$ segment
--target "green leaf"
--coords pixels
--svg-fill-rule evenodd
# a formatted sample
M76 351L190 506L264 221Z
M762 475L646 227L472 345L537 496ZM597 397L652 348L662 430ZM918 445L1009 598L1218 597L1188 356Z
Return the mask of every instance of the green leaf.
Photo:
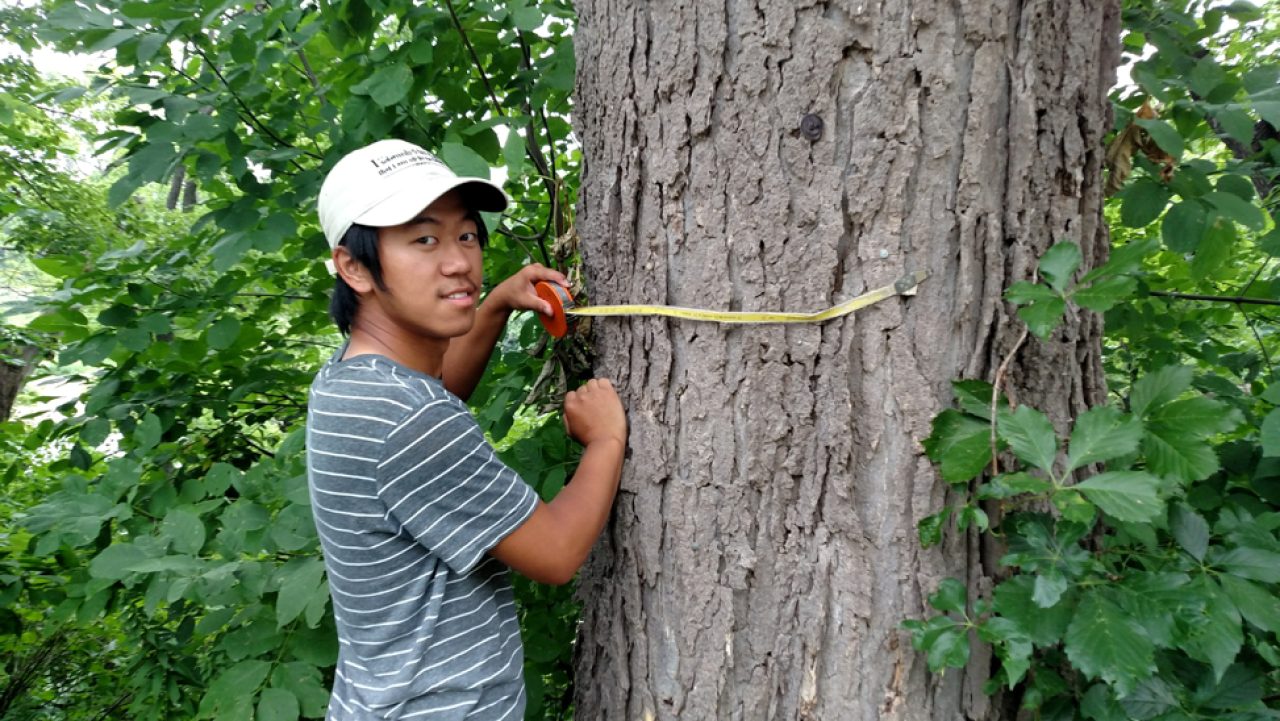
M1243 635L1240 616L1228 596L1205 574L1197 579L1184 590L1184 599L1198 602L1199 611L1194 620L1190 621L1191 630L1181 647L1191 657L1212 665L1216 679L1221 680L1226 671L1238 654L1243 642Z
M137 563L146 560L147 554L139 547L130 543L117 543L107 547L92 560L89 565L90 577L111 580L121 580L131 573L130 567Z
M526 32L534 32L543 24L544 17L540 9L535 4L515 9L511 14L511 18L514 25L517 29Z
M1222 568L1226 572L1242 578L1269 583L1280 583L1280 553L1249 547L1238 547L1224 552L1210 554L1209 563Z
M1206 195L1205 199L1218 209L1224 216L1257 232L1266 227L1266 216L1258 207L1234 194L1227 192L1216 191Z
M282 627L293 621L307 606L315 590L319 586L324 573L323 563L316 557L293 559L280 571L282 579L279 597L277 601L277 628Z
M488 163L475 151L461 143L446 142L441 145L441 158L458 176L490 179L490 169Z
M1047 286L1040 284L1023 281L1014 284L1007 289L1004 296L1005 300L1020 305L1024 305L1036 301L1051 301L1060 299L1060 295Z
M1130 408L1134 416L1141 417L1145 416L1148 410L1154 410L1175 399L1190 387L1193 375L1192 369L1186 366L1170 365L1144 376L1133 385L1130 401Z
M1164 681L1157 677L1149 679L1138 685L1136 689L1121 700L1121 706L1133 719L1152 719L1172 711L1177 711L1180 707L1179 701L1172 691ZM1182 721L1186 716L1176 717L1169 721Z
M984 381L975 380L951 381L954 395L964 411L968 413L989 421L992 395L992 385ZM1003 398L999 398L999 407L1007 409L1008 401Z
M1046 251L1039 261L1039 270L1052 288L1060 293L1064 292L1072 276L1082 261L1082 256L1077 244L1068 241L1064 241L1054 245Z
M1260 427L1260 441L1263 451L1263 455L1267 457L1275 457L1280 456L1280 408L1275 408L1267 414Z
M116 338L119 344L129 350L135 353L141 353L146 351L149 347L151 343L151 334L143 328L130 328L121 331L117 334Z
M994 610L1001 615L1015 621L1037 646L1047 646L1056 644L1065 632L1074 612L1077 594L1073 588L1059 595L1059 602L1048 608L1043 608L1033 600L1035 589L1035 577L1026 574L1017 576L997 586L994 592Z
M1055 298L1051 300L1041 301L1018 309L1017 314L1028 326L1031 332L1041 339L1047 340L1057 326L1061 323L1066 310L1065 300L1061 298Z
M940 583L937 593L930 595L928 600L932 607L941 611L952 611L964 613L966 609L967 592L963 584L952 578L944 578Z
M277 666L275 685L289 690L300 700L301 714L309 718L323 717L329 702L330 693L321 685L321 674L313 665L297 662L288 662Z
M1071 588L1068 580L1058 567L1052 566L1042 570L1035 578L1032 599L1035 605L1041 608L1051 608L1059 604L1064 594Z
M1113 276L1108 278L1095 281L1088 286L1075 291L1072 297L1078 305L1096 312L1105 312L1111 309L1122 298L1132 293L1136 285L1136 280L1130 277L1122 276Z
M1222 574L1217 577L1218 582L1245 619L1256 626L1272 633L1280 633L1280 598L1250 581L1228 574Z
M226 625L236 614L236 609L232 608L223 608L210 611L196 623L195 633L201 635L208 635L223 629Z
M1008 488L1016 493L1045 493L1052 489L1052 485L1049 481L1036 477L1024 472L1016 472L1018 473L1002 474L994 479L999 481Z
M1216 185L1216 190L1232 194L1247 202L1252 201L1255 196L1255 188L1248 176L1234 173L1229 173L1219 176Z
M941 475L948 482L966 481L981 473L991 459L990 432L989 424L953 409L946 409L932 420L933 433L922 442L929 459L940 464Z
M1113 471L1096 475L1072 487L1079 490L1091 501L1112 517L1124 521L1143 522L1152 520L1163 512L1163 503L1158 496L1159 480L1147 473L1136 471Z
M263 689L259 700L256 721L297 721L300 715L300 709L297 697L287 689L277 688Z
M1177 426L1180 431L1192 435L1204 437L1232 430L1236 424L1234 408L1224 402L1203 396L1173 401L1150 415L1151 419L1170 426Z
M1161 231L1163 243L1170 251L1181 254L1187 254L1195 252L1206 230L1207 212L1203 204L1194 199L1183 201L1172 206L1162 222Z
M1255 670L1243 664L1233 664L1225 670L1217 684L1208 691L1208 695L1200 704L1201 708L1225 710L1250 707L1263 699L1263 677ZM1198 691L1198 696L1205 691Z
M409 67L401 62L379 68L368 81L366 86L372 99L381 107L386 107L394 105L405 99L413 83L413 74Z
M1073 428L1069 444L1068 472L1086 465L1127 455L1136 451L1143 436L1143 424L1136 418L1111 407L1101 406L1089 410L1079 416Z
M1208 95L1226 80L1226 72L1211 55L1199 59L1190 73L1189 84L1191 90L1202 97Z
M1144 227L1159 218L1169 201L1170 192L1166 186L1151 180L1140 180L1134 182L1123 194L1120 218L1123 225L1132 228Z
M1110 689L1105 683L1097 683L1090 687L1081 700L1080 709L1082 717L1096 721L1127 721L1128 717Z
M245 660L224 671L210 686L201 701L199 709L199 717L215 716L219 718L238 705L252 700L254 692L261 686L270 670L271 663L260 660Z
M1085 595L1066 632L1065 649L1068 657L1074 667L1090 678L1100 678L1110 684L1120 696L1127 696L1140 682L1149 678L1155 672L1154 647L1139 626L1127 618L1123 610L1096 591Z
M206 535L205 528L199 517L183 509L175 508L167 513L161 527L162 534L172 540L174 550L180 553L193 555L198 554L204 544Z
M967 665L970 653L968 636L963 626L949 629L938 636L929 648L926 658L928 667L932 673L936 673L947 667L962 668Z
M86 446L96 448L102 444L110 434L111 424L109 420L105 418L94 418L81 427L80 432L80 437Z
M1250 68L1242 77L1243 85L1247 93L1252 95L1274 90L1280 79L1280 65L1268 64Z
M941 542L943 528L954 508L946 507L940 512L927 517L918 524L918 535L922 547L928 548Z
M167 38L164 34L158 33L149 33L142 36L138 41L136 55L140 64L144 65L150 62L161 48L165 46Z
M1051 474L1058 447L1058 440L1053 426L1044 414L1024 404L1013 413L1003 412L999 414L998 425L1000 436L1006 440L1015 454L1024 462Z
M1138 118L1133 122L1145 129L1158 146L1176 160L1181 160L1184 149L1183 138L1174 127L1163 121L1156 119L1146 119Z
M977 630L979 640L994 644L997 656L1001 659L1006 675L1006 682L1011 686L1019 681L1030 667L1030 657L1033 650L1032 642L1017 623L1007 618L993 617L979 625Z
M1235 247L1238 239L1235 225L1215 212L1208 215L1206 229L1191 265L1191 276L1193 280L1200 281L1208 279L1233 257Z
M263 222L263 226L267 231L281 239L286 239L298 236L298 228L297 223L293 216L284 212L276 212L267 217Z
M1216 118L1222 128L1231 137L1247 146L1252 143L1254 136L1254 121L1244 110L1237 108L1222 109L1216 113Z
M160 441L162 434L161 424L159 418L148 411L133 432L133 438L139 451L145 453L156 446Z
M1263 102L1255 101L1250 105L1261 117L1274 127L1280 128L1280 101L1267 101Z
M218 273L224 273L237 263L253 247L253 237L243 232L229 232L209 252L213 256L212 267Z
M1157 476L1183 482L1197 481L1208 477L1218 470L1220 464L1211 446L1196 434L1187 432L1179 427L1153 423L1148 425L1143 442L1143 449L1149 470Z
M84 264L76 262L73 258L67 256L52 255L41 258L32 258L29 262L43 272L56 278L67 278L79 276L84 269Z
M224 350L230 347L239 336L241 329L241 322L236 318L229 316L225 316L208 328L206 340L210 347L216 350Z
M1053 494L1052 501L1059 510L1065 520L1084 525L1092 526L1096 512L1096 507L1085 499L1081 494L1071 489L1064 489Z
M1202 561L1208 548L1210 533L1208 523L1198 514L1187 506L1179 504L1170 508L1169 521L1170 532L1180 546L1198 561Z
M503 155L509 178L515 179L523 175L526 152L526 145L523 136L518 132L513 130L508 133L506 141L503 146Z

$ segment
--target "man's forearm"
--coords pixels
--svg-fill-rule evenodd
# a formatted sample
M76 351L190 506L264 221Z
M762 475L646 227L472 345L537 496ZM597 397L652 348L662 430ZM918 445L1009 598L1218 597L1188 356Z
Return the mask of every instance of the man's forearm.
M573 530L565 535L565 551L568 563L572 568L570 578L585 560L609 518L619 481L625 448L621 440L611 440L592 444L587 447L572 480L548 505L564 528Z
M444 357L442 380L447 390L465 401L474 391L483 375L496 343L501 337L510 314L510 309L499 308L497 303L491 303L488 297L477 310L476 319L472 329L466 335L453 339Z

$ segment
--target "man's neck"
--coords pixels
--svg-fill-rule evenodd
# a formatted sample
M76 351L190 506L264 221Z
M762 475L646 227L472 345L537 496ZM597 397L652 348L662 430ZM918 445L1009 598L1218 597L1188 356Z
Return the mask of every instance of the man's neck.
M449 340L407 337L403 333L390 332L375 322L361 322L358 318L351 330L350 339L342 361L361 355L378 355L383 356L413 370L439 378L442 374L444 355L449 346Z

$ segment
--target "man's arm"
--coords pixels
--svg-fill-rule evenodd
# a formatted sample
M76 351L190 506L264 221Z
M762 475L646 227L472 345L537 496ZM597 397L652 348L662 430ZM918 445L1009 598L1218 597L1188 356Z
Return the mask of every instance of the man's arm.
M531 580L558 585L569 582L578 571L604 527L611 509L620 476L626 440L626 419L618 396L607 379L594 379L565 398L565 422L570 435L585 446L584 455L572 480L550 503L539 502L537 509L522 525L492 548L489 553Z
M538 264L533 264L525 267L492 290L477 310L475 322L470 332L452 340L445 354L442 377L446 389L465 401L469 398L481 379L496 344L503 334L506 323L513 311L528 310L550 315L552 310L549 304L537 296L534 286L537 282L545 281L567 285L567 280L563 274Z

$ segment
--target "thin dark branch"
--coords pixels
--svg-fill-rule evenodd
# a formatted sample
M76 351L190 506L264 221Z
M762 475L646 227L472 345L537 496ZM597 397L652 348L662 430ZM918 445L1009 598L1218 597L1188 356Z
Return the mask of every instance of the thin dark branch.
M455 26L473 60L474 65L489 95L495 112L500 116L506 117L478 57L462 25L454 7L452 0L445 0Z
M279 298L302 300L316 300L313 296L286 294L256 293L235 293L234 297L256 297Z
M1222 302L1240 304L1269 305L1280 306L1280 300L1234 296L1217 296L1193 294L1188 294L1164 291L1150 291L1149 295L1153 296L1166 297L1188 300L1195 300L1215 302Z
M32 181L26 177L19 168L14 165L6 155L0 154L0 159L3 159L5 163L42 202L53 210L60 213L69 219L73 216L50 201Z
M536 262L536 258L526 245L524 241L538 239L534 237L521 236L517 234L500 227L496 227L495 231L514 240L526 254L530 261Z
M1240 304L1236 305L1260 348L1261 352L1270 372L1274 374L1274 368L1264 342L1257 331L1252 319L1248 315Z
M285 339L284 342L289 343L294 343L308 345L335 350L340 347L340 344L331 344L305 340L295 339Z
M524 105L525 112L529 117L529 121L526 126L526 151L538 172L547 186L549 196L554 193L554 180L545 158L542 153L536 129L536 120L531 106L526 101ZM523 69L531 69L533 65L531 50L522 32L517 31L517 37L521 46L523 57Z
M227 90L246 113L252 125L273 139L282 146L290 148L297 149L294 145L281 138L262 122L251 109L232 88L219 69L195 42L192 38L188 38L195 52L200 56L219 79ZM318 160L323 160L323 157L302 149L303 153ZM301 172L306 170L296 160L290 160Z
M240 432L239 436L250 446L266 456L274 458L274 453L257 444L246 434Z
M298 55L303 65L307 76L310 80L322 105L327 105L328 103L317 77L309 63L302 47L298 47Z

